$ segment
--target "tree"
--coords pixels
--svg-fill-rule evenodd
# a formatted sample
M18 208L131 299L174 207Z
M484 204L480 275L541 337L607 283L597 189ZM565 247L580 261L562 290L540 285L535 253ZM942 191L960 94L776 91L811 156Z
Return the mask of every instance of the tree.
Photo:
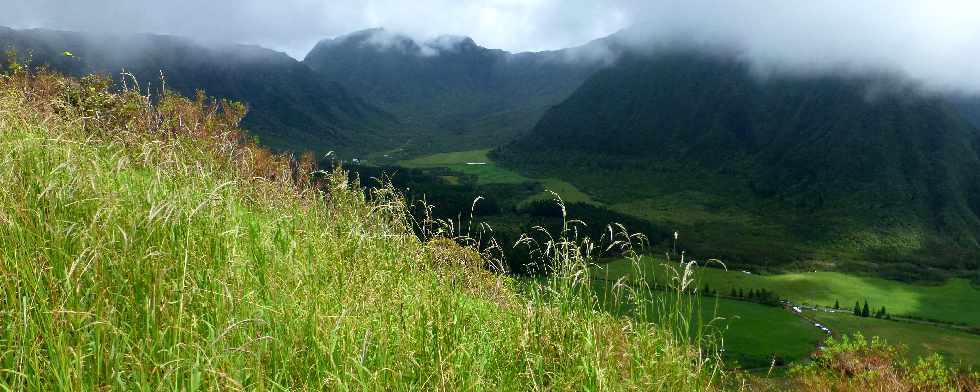
M835 310L839 310L840 309L840 305L838 300L835 300L835 303L833 307Z
M744 298L744 293L743 289L739 288L738 293L738 297L740 298Z
M737 293L734 287L731 290L730 297L734 298L737 297Z
M861 314L860 302L856 302L854 306L853 312L855 316L861 316L862 312Z
M870 315L870 309L867 300L865 300L863 308L861 312L861 316L864 317L869 317Z
M877 312L876 317L877 318L881 319L886 317L887 316L887 312L885 307L883 305L882 308Z

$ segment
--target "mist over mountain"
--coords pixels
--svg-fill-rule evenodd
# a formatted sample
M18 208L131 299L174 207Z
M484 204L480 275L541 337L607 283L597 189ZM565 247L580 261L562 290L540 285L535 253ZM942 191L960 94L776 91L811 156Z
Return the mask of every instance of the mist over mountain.
M925 249L977 250L980 229L980 132L941 96L925 93L903 80L888 75L776 74L758 77L749 62L729 53L675 47L641 54L629 53L613 66L599 71L569 98L548 111L529 134L497 151L496 156L516 167L566 178L614 203L693 191L724 199L760 218L752 225L773 225L799 243L823 239L840 244L861 237L853 247L881 259L908 260L940 259L939 254L924 255ZM765 250L747 250L742 255L761 256L778 252L771 242ZM734 239L746 245L754 228L748 226ZM719 245L714 251L738 256L739 251ZM950 268L973 268L971 262L959 259ZM591 183L580 173L598 172ZM692 199L678 202L691 207L702 201Z
M141 34L137 35L95 34L37 29L20 31L0 27L0 47L17 49L22 60L29 60L34 65L46 65L54 70L77 76L95 73L107 74L119 80L121 71L132 73L143 88L158 92L161 87L161 74L165 77L166 87L191 97L199 88L212 96L243 101L248 104L249 112L244 121L244 126L265 145L275 149L314 150L325 152L329 150L359 150L383 144L388 138L379 130L393 127L395 121L392 117L349 92L338 84L324 82L307 66L282 53L256 46L221 44L202 44L180 37Z
M953 96L948 99L951 104L960 112L960 114L974 126L980 129L980 96Z
M608 50L597 43L560 51L517 54L481 47L468 37L443 36L423 42L381 29L371 29L320 42L302 61L320 74L325 81L336 81L395 115L427 139L420 143L438 148L483 148L497 145L531 128L548 107L563 100L590 75L608 63L609 57L591 54L593 48Z

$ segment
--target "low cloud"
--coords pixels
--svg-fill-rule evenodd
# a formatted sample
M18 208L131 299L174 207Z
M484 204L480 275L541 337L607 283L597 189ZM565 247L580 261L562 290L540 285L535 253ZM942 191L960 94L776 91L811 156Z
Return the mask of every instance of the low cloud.
M418 0L408 3L401 0L280 0L275 2L258 0L172 0L167 2L144 0L8 0L0 17L0 25L94 31L162 33L189 36L201 40L226 41L257 44L284 51L300 59L317 41L362 29L381 26L408 35L421 42L446 34L473 37L479 45L513 51L537 51L576 46L631 26L632 39L645 46L653 41L684 40L736 48L763 69L817 70L824 69L882 69L901 74L934 88L980 92L980 3L973 1L935 0L792 1L771 0Z

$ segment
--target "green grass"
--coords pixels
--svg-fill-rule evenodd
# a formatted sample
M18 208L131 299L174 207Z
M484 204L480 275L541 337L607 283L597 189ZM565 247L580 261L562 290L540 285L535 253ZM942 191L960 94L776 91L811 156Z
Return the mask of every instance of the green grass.
M713 269L704 270L702 279L716 289L727 291L730 287L763 288L774 291L794 302L830 306L839 301L842 307L850 309L857 300L863 303L865 298L875 310L883 306L894 315L908 314L950 322L963 323L975 326L980 325L980 313L965 310L980 308L980 292L967 281L962 279L952 279L940 285L918 285L832 272L815 272L759 276Z
M826 335L807 321L781 308L721 298L704 297L699 300L696 315L700 319L702 324L709 325L708 332L716 334L723 344L724 352L731 365L737 362L739 366L749 369L769 368L775 358L779 358L781 363L795 362L809 357ZM619 278L623 276L620 270L597 267L595 275L603 278L598 281L600 292L608 292ZM635 313L629 305L605 305L621 315ZM655 271L651 270L643 273L654 273L658 276L675 276L673 272L665 270ZM693 284L697 286L700 282L696 278ZM700 276L702 269L698 269L696 274ZM657 312L657 308L652 308L648 311Z
M536 179L546 191L523 200L522 204L542 200L553 200L555 196L549 192L557 193L565 204L580 203L585 203L601 205L587 194L582 192L569 183L552 178Z
M807 315L821 322L833 327L835 334L853 335L859 332L866 336L878 336L892 343L905 345L908 349L908 354L914 357L926 357L936 353L943 355L947 362L957 365L980 367L980 335L976 335L935 326L877 319L856 317L848 313L807 312Z
M741 301L719 299L715 309L715 301L705 299L703 313L707 315L716 314L720 319L714 323L720 328L727 357L734 359L747 368L768 368L775 355L785 364L805 359L813 353L818 343L827 338L825 334L806 321L780 308L772 307Z
M435 154L407 160L400 161L399 165L411 168L432 168L445 167L466 174L476 176L479 184L505 183L509 184L526 182L531 180L515 172L502 168L490 161L487 156L488 150L467 151ZM466 163L486 163L483 165L470 165Z
M708 284L712 290L727 295L732 287L747 290L765 288L797 303L832 306L836 298L840 298L841 308L852 309L854 300L846 301L845 295L866 294L873 311L884 305L890 313L897 315L908 309L919 309L923 306L934 308L916 314L964 323L976 322L976 302L980 300L980 293L966 281L955 279L939 286L914 285L828 272L789 274L761 276L710 268L698 269L698 288ZM812 347L819 340L815 328L784 310L738 301L721 300L718 309L720 315L738 315L742 318L733 322L724 337L728 353L755 359L756 365L761 355L776 348L800 348L789 351L784 358L799 359L806 355L801 347ZM811 312L807 314L826 324L837 334L851 335L859 331L866 336L880 336L891 343L907 345L913 358L939 352L951 362L972 365L980 365L980 336L952 329L906 322L899 322L855 317L848 313ZM629 259L602 264L611 279L635 275L634 268ZM663 282L672 278L662 264L647 258L644 275ZM784 318L791 318L803 324L798 328L788 321L778 321Z
M0 389L7 390L505 390L706 390L723 378L716 358L699 347L700 337L675 333L677 329L643 320L627 323L595 308L591 293L574 283L586 261L573 244L553 244L547 257L563 268L548 287L518 283L485 271L480 256L447 240L422 243L409 228L403 201L389 189L367 196L341 172L321 178L323 187L311 188L303 170L294 178L287 159L237 142L237 116L203 103L165 96L156 107L138 93L114 94L91 80L80 83L52 75L21 75L0 77L0 237Z
M858 276L835 272L818 272L765 275L752 275L715 268L700 269L699 279L721 293L728 294L731 288L741 288L745 290L765 288L797 303L831 306L838 300L842 308L850 309L856 301L868 301L874 310L884 305L892 315L903 315L907 314L949 322L980 326L980 312L969 311L973 309L980 309L980 290L964 279L951 279L944 283L935 285L911 284L869 277ZM624 261L608 263L611 275L629 273L631 267ZM648 268L656 268L659 263L651 260Z
M651 221L687 226L702 224L740 224L744 225L761 223L756 217L745 211L740 210L727 199L695 191L682 191L667 194L657 198L639 198L614 204L612 208L618 211Z
M532 179L502 167L493 162L487 155L490 149L434 154L398 162L400 166L423 169L430 168L448 168L454 171L477 177L477 185L498 184L515 184L527 182L536 182L541 184L545 191L530 197L521 203L525 203L540 200L551 200L555 198L549 191L557 193L565 203L586 203L599 204L588 195L582 192L570 183L553 178ZM486 163L483 165L470 165L466 163Z

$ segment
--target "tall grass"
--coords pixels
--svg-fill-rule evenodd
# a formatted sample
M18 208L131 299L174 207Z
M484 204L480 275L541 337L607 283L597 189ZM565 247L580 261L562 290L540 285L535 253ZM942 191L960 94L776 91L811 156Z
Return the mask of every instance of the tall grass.
M716 390L724 380L717 360L673 328L651 320L622 320L599 310L596 294L589 289L590 243L576 238L572 226L541 248L541 259L557 267L548 285L534 286L487 271L482 255L443 238L422 243L413 232L403 200L389 188L367 195L341 171L312 175L309 161L275 155L248 143L236 126L244 114L243 105L209 99L202 94L190 100L165 91L153 96L130 81L125 91L112 91L108 79L93 77L77 80L10 67L0 83L0 390L287 390L684 390Z

